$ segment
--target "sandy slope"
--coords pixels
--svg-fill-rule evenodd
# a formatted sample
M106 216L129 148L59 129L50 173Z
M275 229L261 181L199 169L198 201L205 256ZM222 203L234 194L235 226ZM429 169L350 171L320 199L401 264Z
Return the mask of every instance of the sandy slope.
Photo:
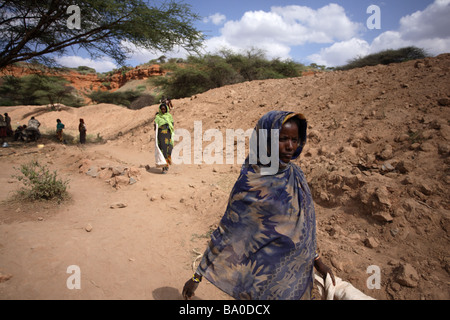
M449 230L449 142L450 54L396 65L374 67L285 80L254 81L213 90L193 97L174 101L176 127L194 135L194 121L201 121L203 131L216 128L222 132L225 146L226 129L251 129L260 116L271 110L282 109L305 113L309 123L309 142L298 163L306 173L316 204L319 242L324 258L338 276L354 285L363 292L378 299L450 299ZM179 164L172 167L168 175L161 175L154 165L154 135L152 122L157 105L134 111L112 105L102 104L51 112L42 107L22 106L1 108L17 123L24 123L33 115L41 121L44 133L53 131L58 117L66 126L66 133L75 137L79 117L85 118L91 139L100 136L106 143L83 146L59 144L51 140L44 140L45 147L39 150L35 144L12 143L10 148L0 149L1 200L6 200L20 185L11 176L19 165L34 159L48 165L70 181L71 202L58 205L3 202L0 217L0 272L4 277L0 285L0 299L179 299L182 286L192 273L192 265L199 253L203 253L210 232L214 229L225 209L228 195L239 171L239 164ZM211 284L201 283L197 297L203 299L229 299ZM81 289L68 290L66 282L70 275L66 269L72 265L80 266L81 273ZM369 266L378 266L381 272L381 289L367 288ZM109 175L112 170L120 171L136 180L133 184ZM124 208L110 208L119 203L125 204ZM87 175L96 169L97 177Z

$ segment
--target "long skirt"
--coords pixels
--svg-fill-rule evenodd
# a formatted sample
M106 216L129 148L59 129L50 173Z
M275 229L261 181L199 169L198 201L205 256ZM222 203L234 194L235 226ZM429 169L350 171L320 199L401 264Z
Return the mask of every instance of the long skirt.
M86 142L86 131L80 131L80 142L81 144L85 144Z
M172 164L171 159L171 154L173 149L172 136L170 131L166 126L162 126L164 127L158 128L158 145L168 165Z
M58 140L61 142L63 141L63 137L62 133L63 135L63 131L62 129L58 129L56 132Z

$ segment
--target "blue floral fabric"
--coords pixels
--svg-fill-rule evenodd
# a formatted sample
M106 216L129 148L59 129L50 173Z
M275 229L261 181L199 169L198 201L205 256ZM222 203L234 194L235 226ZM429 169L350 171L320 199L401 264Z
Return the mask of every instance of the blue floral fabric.
M241 170L240 175L231 192L225 213L218 227L214 232L197 271L216 286L237 299L270 300L309 299L312 291L314 258L316 250L316 231L315 212L312 197L304 175L300 168L292 163L280 164L277 173L272 175L262 175L260 164L249 164L248 157ZM295 116L303 121L300 130L301 143L293 159L299 156L306 141L306 119L300 114L295 114L291 112L271 111L260 119L255 129L281 129L283 123L289 118Z

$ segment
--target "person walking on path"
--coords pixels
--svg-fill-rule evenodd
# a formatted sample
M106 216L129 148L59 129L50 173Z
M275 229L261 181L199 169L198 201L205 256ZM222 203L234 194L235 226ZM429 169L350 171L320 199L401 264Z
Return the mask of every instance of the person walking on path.
M169 169L169 165L172 165L171 157L173 146L174 122L172 115L168 112L168 108L165 104L161 104L159 108L159 112L155 115L155 123L154 127L156 134L157 143L155 153L161 152L165 160L165 164L162 164L162 172L164 175ZM161 165L157 163L156 166Z

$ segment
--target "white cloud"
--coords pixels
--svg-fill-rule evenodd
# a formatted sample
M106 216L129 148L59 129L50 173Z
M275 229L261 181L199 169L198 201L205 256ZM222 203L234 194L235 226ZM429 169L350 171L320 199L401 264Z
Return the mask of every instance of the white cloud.
M361 24L351 21L347 16L344 8L336 4L332 3L316 10L307 7L301 6L272 7L272 12L274 12L281 16L286 23L297 26L301 26L303 33L301 35L305 42L316 43L325 43L332 42L336 40L348 40L355 36L363 27Z
M111 70L117 68L116 64L108 57L104 57L97 60L93 60L89 58L84 58L80 56L64 56L56 58L57 63L67 67L76 68L80 66L87 66L93 68L98 72L106 72Z
M400 19L400 27L398 31L387 31L383 33L372 42L371 49L372 53L388 49L396 49L408 46L414 46L425 49L430 54L435 55L446 52L450 52L450 18L450 0L437 0L422 11L418 11L410 15L405 16Z
M389 30L382 33L369 44L365 41L360 39L352 39L348 41L336 42L331 46L320 50L320 52L309 56L308 59L316 63L328 66L339 66L347 63L347 61L358 56L362 56L388 49L398 49L403 47L412 46L425 49L429 54L436 55L441 53L450 52L450 11L450 0L437 0L422 11L415 12L400 19L400 26L398 30Z
M140 64L146 63L152 60L160 58L161 56L165 56L167 59L172 58L178 58L187 57L189 54L186 50L179 46L175 46L170 52L164 52L157 50L151 50L135 46L135 45L128 41L124 41L120 44L128 51L130 55L128 61L132 60Z
M353 38L347 41L337 42L331 46L326 48L321 49L319 53L308 56L308 59L319 65L332 66L338 66L346 64L349 60L358 56L364 56L370 53L370 47L369 43L364 40L356 38Z
M216 14L210 15L210 16L203 19L203 22L206 23L212 22L215 25L219 25L223 24L226 20L226 16L222 14L218 13L214 13Z
M410 15L401 18L400 23L400 29L399 31L402 35L403 39L412 41L423 40L431 38L446 38L450 37L450 0L436 0L433 4L429 5L424 11L418 11Z
M236 21L227 21L220 31L222 35L206 40L206 50L213 53L222 46L236 50L248 49L254 47L266 50L268 58L290 58L289 54L292 46L304 45L308 43L331 43L335 41L343 41L353 39L362 28L360 24L351 21L346 14L344 8L336 4L330 4L316 10L303 6L272 7L270 12L260 11L251 11L245 12L241 19Z

